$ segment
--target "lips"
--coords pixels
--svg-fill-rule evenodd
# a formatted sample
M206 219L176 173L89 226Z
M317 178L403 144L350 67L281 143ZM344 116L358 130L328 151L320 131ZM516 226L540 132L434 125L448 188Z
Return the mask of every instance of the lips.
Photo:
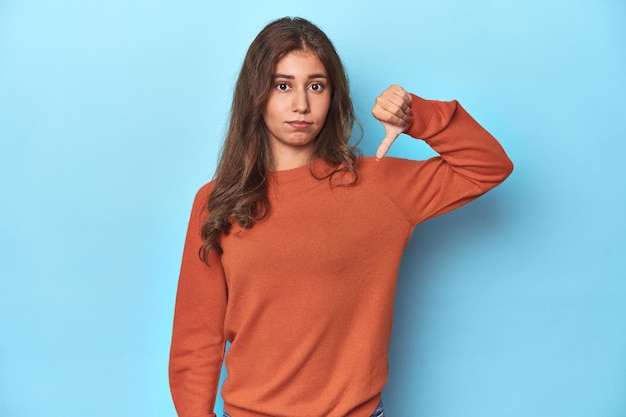
M300 130L308 128L312 123L306 121L300 120L295 120L291 121L288 121L287 124L288 124L295 129Z

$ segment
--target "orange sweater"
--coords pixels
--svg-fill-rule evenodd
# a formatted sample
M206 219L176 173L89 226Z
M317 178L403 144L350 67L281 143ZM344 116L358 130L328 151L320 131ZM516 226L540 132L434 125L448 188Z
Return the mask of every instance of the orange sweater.
M376 406L387 378L387 361L398 267L413 228L420 222L463 205L502 182L512 170L512 164L496 140L478 124L455 102L428 101L412 96L413 118L405 133L425 140L440 156L422 162L386 157L379 161L369 157L360 160L358 184L345 188L313 177L310 171L325 170L325 165L318 161L304 167L269 174L270 215L249 229L234 228L221 242L224 252L221 258L212 253L208 267L199 260L200 227L205 217L211 182L200 189L194 202L182 261L176 304L170 362L170 385L176 409L180 417L212 417L226 341L232 343L225 358L228 374L222 392L226 410L234 417L369 417Z

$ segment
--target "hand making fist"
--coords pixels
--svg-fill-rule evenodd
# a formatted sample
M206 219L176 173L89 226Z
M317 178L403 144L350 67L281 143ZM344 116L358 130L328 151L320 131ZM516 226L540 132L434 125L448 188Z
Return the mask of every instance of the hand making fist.
M379 120L385 129L385 135L376 152L376 159L381 159L386 153L391 145L400 134L404 132L409 123L409 118L413 115L411 109L411 96L401 87L397 85L392 85L384 91L376 99L374 107L372 109L372 115Z

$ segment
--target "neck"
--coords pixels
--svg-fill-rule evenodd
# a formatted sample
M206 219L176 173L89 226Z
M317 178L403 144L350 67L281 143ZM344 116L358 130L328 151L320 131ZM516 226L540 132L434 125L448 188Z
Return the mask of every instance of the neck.
M287 151L274 147L273 152L273 171L282 171L301 167L310 163L312 159L313 151L313 147L305 147L298 149L291 149Z

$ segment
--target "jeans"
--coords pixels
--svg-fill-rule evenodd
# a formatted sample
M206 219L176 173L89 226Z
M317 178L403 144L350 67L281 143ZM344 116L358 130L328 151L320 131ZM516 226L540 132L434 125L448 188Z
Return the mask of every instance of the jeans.
M376 408L371 416L372 417L385 417L384 411L384 407L382 401L381 401ZM232 417L225 411L224 410L223 417Z
M371 416L372 417L385 417L383 402L381 400L380 402L376 408Z

